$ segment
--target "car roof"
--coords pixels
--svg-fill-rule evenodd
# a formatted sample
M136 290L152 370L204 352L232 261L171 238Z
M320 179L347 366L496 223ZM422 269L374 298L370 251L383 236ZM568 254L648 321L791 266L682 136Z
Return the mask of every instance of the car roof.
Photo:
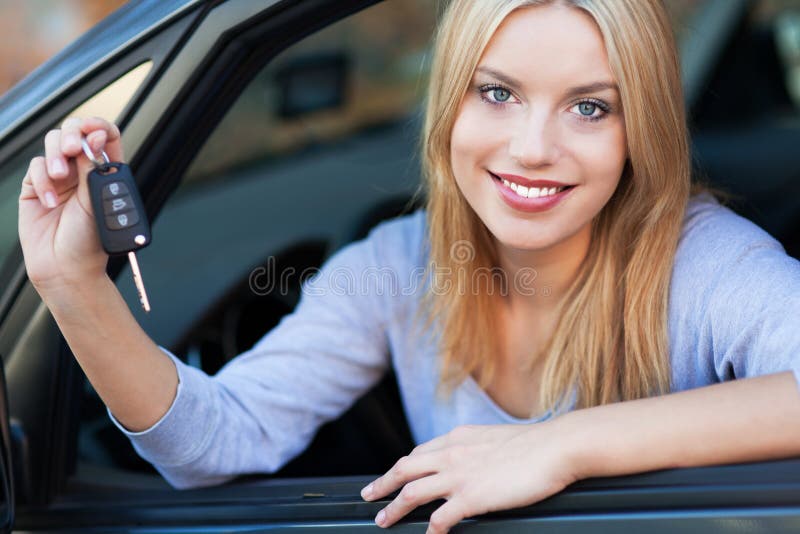
M203 0L132 0L121 7L35 70L0 98L0 136L6 135L10 130L47 104L58 94L60 89L68 86L83 73L145 36L162 25L167 24L186 11L205 1Z

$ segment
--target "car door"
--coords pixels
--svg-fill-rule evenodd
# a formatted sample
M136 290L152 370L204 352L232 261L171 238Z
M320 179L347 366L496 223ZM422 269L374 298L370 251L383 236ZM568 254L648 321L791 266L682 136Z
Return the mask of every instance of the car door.
M375 222L413 208L419 173L414 154L427 55L427 43L440 3L420 0L318 0L284 1L229 0L225 2L133 2L0 102L0 158L2 215L10 220L25 162L38 152L45 131L128 75L139 80L121 108L106 112L122 126L125 147L153 224L153 244L139 254L153 309L150 316L140 312L125 261L116 258L108 268L143 327L156 341L210 373L274 325L296 303L298 284L336 248L361 236ZM391 424L403 415L389 379L340 419L321 431L309 450L276 476L248 476L221 487L174 491L140 459L111 425L41 301L26 280L14 236L1 240L0 350L7 376L17 500L16 529L27 531L153 532L378 531L371 520L385 503L363 503L359 489L410 446L408 435ZM464 522L459 530L489 532L732 532L747 529L786 533L800 528L800 461L787 461L681 470L581 482L545 502ZM393 529L399 532L421 532L435 504L417 510ZM270 270L288 274L284 284L266 285L260 277Z

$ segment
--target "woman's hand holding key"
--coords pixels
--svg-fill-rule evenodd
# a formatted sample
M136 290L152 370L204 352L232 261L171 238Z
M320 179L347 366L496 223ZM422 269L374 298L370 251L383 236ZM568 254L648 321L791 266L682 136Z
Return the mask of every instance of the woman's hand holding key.
M95 154L104 149L112 160L121 162L123 157L119 129L114 125L100 118L83 119L71 118L64 122L62 129L51 130L44 138L45 156L32 159L22 185L19 201L19 234L29 278L41 294L66 284L72 284L104 276L108 257L101 247L92 210L86 178L93 165L82 151L81 138L85 137Z
M143 430L154 424L169 409L177 390L178 379L175 366L139 326L113 282L106 274L108 257L101 244L90 198L87 176L93 165L83 151L81 136L85 137L94 154L104 150L112 161L123 161L119 128L103 119L67 119L61 129L51 130L45 137L45 156L34 158L23 181L19 201L19 234L29 278L50 310L76 358L99 395L119 421L130 430Z

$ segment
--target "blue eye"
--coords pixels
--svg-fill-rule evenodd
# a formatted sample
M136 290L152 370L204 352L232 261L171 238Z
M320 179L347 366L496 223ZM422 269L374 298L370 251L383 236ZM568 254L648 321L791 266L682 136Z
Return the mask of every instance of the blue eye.
M482 99L486 102L495 105L502 105L515 101L511 91L502 86L494 84L488 84L479 87L478 90Z
M588 116L592 116L595 112L597 108L597 105L589 102L585 102L578 105L578 109L581 115Z
M599 100L592 99L590 100L584 100L574 105L571 109L572 112L578 115L580 119L584 120L595 121L602 119L611 111L611 107L607 104Z
M495 101L500 102L505 102L509 100L512 94L507 90L500 88L491 89L491 93Z

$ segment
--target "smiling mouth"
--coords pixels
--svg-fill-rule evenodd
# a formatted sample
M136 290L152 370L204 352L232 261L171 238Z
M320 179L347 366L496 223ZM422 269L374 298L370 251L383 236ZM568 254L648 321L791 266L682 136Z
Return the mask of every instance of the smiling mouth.
M522 198L544 198L553 196L576 186L572 185L543 187L526 187L500 177L490 172L490 174L494 180L502 183L508 190L512 191L518 196Z

